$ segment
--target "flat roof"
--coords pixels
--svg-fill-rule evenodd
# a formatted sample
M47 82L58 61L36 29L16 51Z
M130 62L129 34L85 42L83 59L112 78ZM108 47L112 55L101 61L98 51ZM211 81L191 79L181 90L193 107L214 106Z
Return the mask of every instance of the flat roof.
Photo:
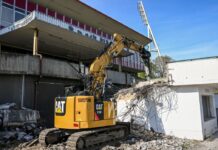
M39 4L56 11L64 15L75 19L92 26L96 28L111 34L116 33L122 34L123 35L133 40L145 45L151 41L150 39L121 23L93 8L83 3L78 0L29 0L31 1Z
M171 63L182 62L193 61L202 60L211 59L218 58L218 56L210 56L212 57L207 57L197 58L189 59L181 60L177 60L169 62L167 63Z

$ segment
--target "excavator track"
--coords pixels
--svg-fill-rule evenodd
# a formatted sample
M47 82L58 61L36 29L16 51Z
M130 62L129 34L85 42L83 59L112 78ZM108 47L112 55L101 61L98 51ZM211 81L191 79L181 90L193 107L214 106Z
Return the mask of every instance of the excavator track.
M56 128L48 128L50 129L46 129L42 131L41 132L38 139L39 139L39 143L43 146L47 146L48 144L52 144L57 143L60 138L61 137L57 134L63 133L62 132L60 129Z
M116 126L103 128L85 131L82 131L71 134L68 138L67 143L66 141L67 146L67 150L74 150L97 149L106 144L113 141L122 139L126 137L129 133L127 132L129 131L127 127L126 126L118 125Z

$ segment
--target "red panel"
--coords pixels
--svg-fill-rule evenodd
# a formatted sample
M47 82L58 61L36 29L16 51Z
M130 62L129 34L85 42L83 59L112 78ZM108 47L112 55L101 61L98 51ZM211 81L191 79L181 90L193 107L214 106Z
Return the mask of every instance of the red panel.
M28 1L28 3L27 10L31 12L35 10L36 10L36 4Z
M79 27L83 29L84 29L84 25L85 27L84 23L79 22Z
M24 9L26 8L26 0L16 0L16 5L15 3L16 7L18 7Z
M14 4L14 0L3 0L3 2L13 5Z
M99 30L97 30L97 35L101 36L101 33L103 33Z
M55 11L53 11L48 9L48 15L52 17L55 17Z
M107 34L107 38L110 39L112 39L112 36L109 34Z
M70 24L71 22L71 18L65 16L65 22Z
M86 25L86 30L89 31L90 31L91 27L88 25Z
M58 13L57 14L57 19L64 21L63 20L63 15Z
M38 11L42 13L46 14L46 8L42 6L38 5Z
M78 21L73 19L72 20L72 25L77 26L78 26Z
M93 27L92 26L92 31L91 32L96 34L97 29Z
M103 33L103 37L105 37L106 39L107 35L104 31Z

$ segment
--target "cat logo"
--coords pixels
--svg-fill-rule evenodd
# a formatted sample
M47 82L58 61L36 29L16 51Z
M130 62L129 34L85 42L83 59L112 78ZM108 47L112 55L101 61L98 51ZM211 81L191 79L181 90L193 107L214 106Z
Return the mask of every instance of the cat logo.
M55 106L55 113L58 115L64 115L66 111L66 101L62 99L63 100L59 99L56 99Z

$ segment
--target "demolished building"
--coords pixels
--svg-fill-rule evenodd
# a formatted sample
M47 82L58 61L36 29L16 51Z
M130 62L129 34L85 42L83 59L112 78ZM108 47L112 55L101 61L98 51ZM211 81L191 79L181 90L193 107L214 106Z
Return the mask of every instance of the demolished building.
M155 131L178 137L199 140L203 140L217 131L217 119L215 101L215 94L218 88L218 73L217 71L218 61L217 57L195 59L180 61L175 61L168 64L168 83L166 79L143 82L140 83L131 88L119 91L116 96L118 103L118 115L120 120L127 121L131 121L140 127L155 130Z

